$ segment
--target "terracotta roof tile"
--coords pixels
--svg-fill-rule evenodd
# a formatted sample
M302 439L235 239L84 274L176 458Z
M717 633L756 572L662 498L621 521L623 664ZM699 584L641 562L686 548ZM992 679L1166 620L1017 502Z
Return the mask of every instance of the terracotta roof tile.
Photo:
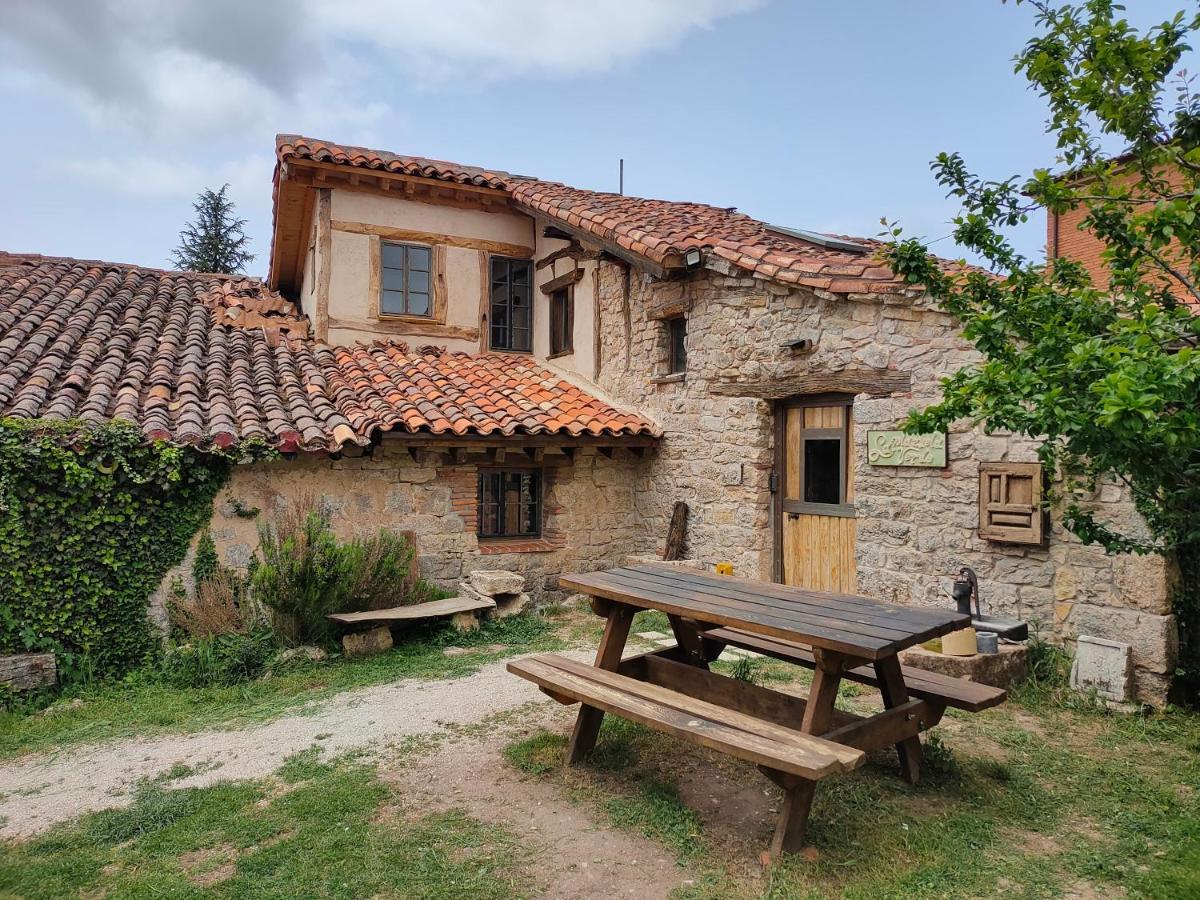
M810 237L783 231L731 209L696 203L641 198L586 190L527 177L440 161L348 146L296 135L277 135L278 160L307 159L365 168L384 169L409 175L506 190L519 207L610 242L631 253L671 269L684 266L683 254L694 248L715 255L755 277L844 293L900 293L913 290L876 259L880 243L870 239L808 233Z
M91 261L0 253L0 416L98 421L120 418L136 423L146 437L202 446L229 446L240 440L261 439L283 451L337 449L347 442L367 444L375 430L468 434L568 434L658 435L656 428L644 418L615 409L519 355L411 354L398 342L333 348L307 339L308 323L290 303L252 279L159 270Z

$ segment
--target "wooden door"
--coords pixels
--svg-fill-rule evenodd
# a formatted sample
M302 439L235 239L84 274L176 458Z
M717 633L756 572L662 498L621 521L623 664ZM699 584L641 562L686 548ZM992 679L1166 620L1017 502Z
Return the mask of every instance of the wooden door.
M852 593L856 591L856 524L854 508L852 413L852 398L824 396L784 402L777 411L782 419L777 469L781 474L779 513L781 573L783 583L811 589Z

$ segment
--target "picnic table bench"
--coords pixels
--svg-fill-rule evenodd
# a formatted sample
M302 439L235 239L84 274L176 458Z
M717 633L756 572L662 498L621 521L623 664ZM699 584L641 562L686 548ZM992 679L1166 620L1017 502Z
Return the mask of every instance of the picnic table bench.
M976 712L1005 701L1004 690L900 666L898 651L969 625L969 617L953 611L909 608L851 595L812 591L659 564L647 564L560 578L562 586L591 596L593 610L607 620L593 666L551 653L508 663L509 671L533 682L560 703L582 703L567 750L568 763L580 762L593 750L606 711L753 763L784 790L785 801L768 851L772 858L802 848L816 781L862 766L866 752L896 745L903 777L914 783L919 779L921 755L918 733L938 724L947 706ZM815 670L807 699L714 673L708 666L730 644ZM677 646L621 659L634 614L643 608L666 612ZM843 678L879 688L885 709L876 715L862 716L835 709L838 686Z

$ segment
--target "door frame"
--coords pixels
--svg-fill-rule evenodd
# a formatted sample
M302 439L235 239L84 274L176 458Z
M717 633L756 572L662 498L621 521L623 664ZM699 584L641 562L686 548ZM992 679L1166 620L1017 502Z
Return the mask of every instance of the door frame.
M783 583L783 547L786 485L787 415L789 409L808 406L842 406L846 408L843 429L842 490L845 491L855 458L854 449L849 438L849 431L855 394L842 392L825 392L795 395L777 400L773 403L773 425L774 439L773 472L774 490L771 498L770 513L772 532L772 580L777 583ZM840 516L856 518L856 510L851 503L833 505L827 510L809 510L810 514Z

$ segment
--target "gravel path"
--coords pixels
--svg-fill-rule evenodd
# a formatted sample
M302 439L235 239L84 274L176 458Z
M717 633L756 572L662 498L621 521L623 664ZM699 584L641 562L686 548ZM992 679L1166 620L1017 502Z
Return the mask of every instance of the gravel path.
M373 744L394 743L413 735L435 733L449 726L469 724L543 696L531 683L505 672L505 660L484 666L472 676L434 681L408 680L342 693L320 704L244 730L209 731L80 747L0 765L0 838L26 837L91 810L128 805L137 782L162 775L178 765L192 766L196 773L170 782L172 787L206 786L221 780L264 777L277 769L288 756L318 744L331 755Z

